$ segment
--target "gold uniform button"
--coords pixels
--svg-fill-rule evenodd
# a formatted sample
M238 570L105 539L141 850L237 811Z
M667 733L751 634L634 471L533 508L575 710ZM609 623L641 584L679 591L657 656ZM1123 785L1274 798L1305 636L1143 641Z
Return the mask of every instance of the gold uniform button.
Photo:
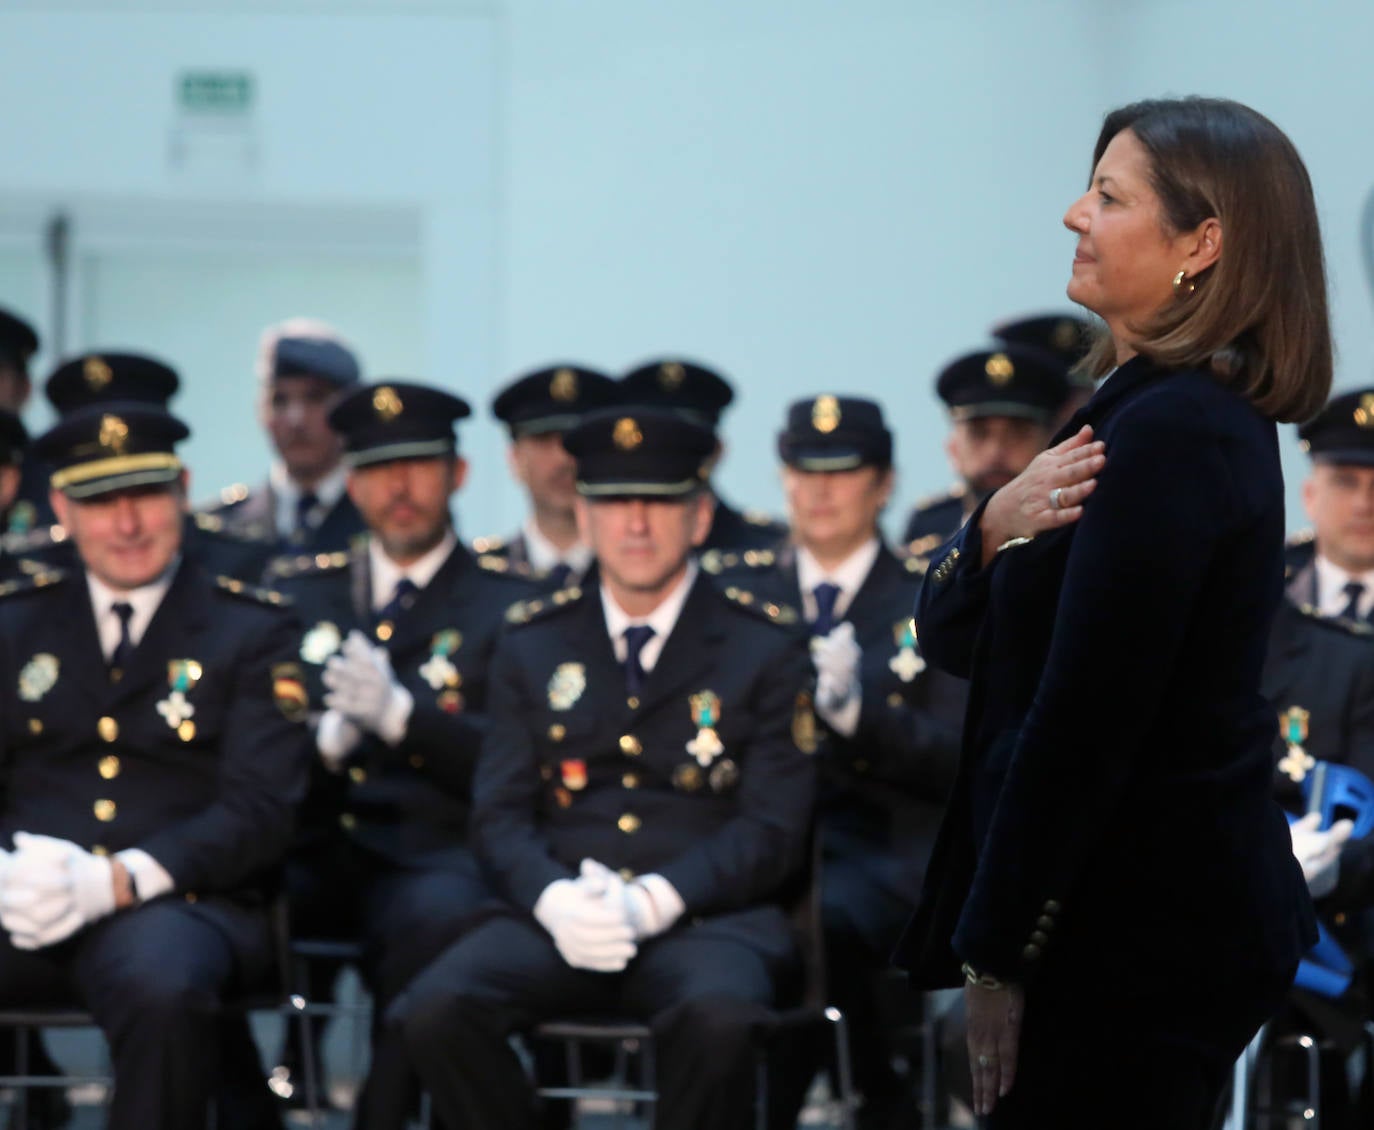
M1054 919L1048 916L1041 916L1037 921L1036 925L1041 930L1049 930L1053 928L1055 924Z
M375 632L377 639L383 642L389 641L393 635L394 627L390 621L382 621L377 626Z
M1024 947L1022 953L1023 959L1027 961L1036 961L1040 957L1041 951L1039 947L1032 943Z
M44 728L41 720L36 718L31 718L28 722L28 728L31 735L38 735L42 734Z
M618 873L622 881L627 883L632 882L635 878L635 872L629 868L621 868Z
M118 776L121 770L121 763L117 756L110 755L100 759L97 766L99 774L103 779L110 780Z
M339 816L339 823L342 828L347 831L351 831L355 829L357 821L355 816L350 813L344 813Z
M627 698L627 706L632 710L637 710L640 705L640 699L636 696L631 696Z
M412 768L420 769L424 764L424 759L422 755L418 754L411 754L408 759L408 762Z
M1049 939L1047 935L1041 931L1034 931L1031 936L1031 942L1037 946L1042 947L1047 944Z
M119 727L117 721L109 716L103 716L98 720L97 729L100 738L106 742L111 743L117 740L119 733Z
M629 835L633 834L640 829L642 822L639 817L632 813L625 813L617 820L617 826L622 833Z
M1061 909L1061 905L1056 901L1051 899L1044 903L1043 909L1046 914L1051 916L1059 913Z
M627 734L620 737L619 742L619 747L623 754L633 757L638 756L642 753L642 745L638 739L632 735Z
M107 799L97 799L93 806L93 811L97 820L101 822L109 822L116 818L117 807L114 801Z
M1345 912L1337 912L1333 917L1334 924L1339 927L1344 926L1347 920L1347 916Z
M888 695L886 700L889 707L900 707L903 703L903 699L901 694L895 692Z
M196 733L196 726L194 722L190 720L184 720L177 728L178 737L184 742L190 742L194 740Z
M559 742L563 740L566 734L566 728L563 724L555 723L549 727L548 732L549 739L555 742Z
M194 892L187 892L184 897L185 901L190 904L195 904L198 900L198 895Z
M365 783L367 776L366 772L362 767L354 766L349 769L348 774L351 781L357 784Z
M640 779L635 773L627 773L622 776L622 786L626 789L635 789L639 787L640 783Z
M107 847L100 844L92 845L91 852L92 854L98 857L109 857L109 851Z

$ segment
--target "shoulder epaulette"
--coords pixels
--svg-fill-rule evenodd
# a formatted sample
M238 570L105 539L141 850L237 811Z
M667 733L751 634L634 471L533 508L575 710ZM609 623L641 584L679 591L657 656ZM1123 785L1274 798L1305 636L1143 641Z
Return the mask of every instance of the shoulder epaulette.
M903 549L904 554L910 556L928 556L948 539L940 534L928 534L910 541Z
M895 555L907 573L923 576L927 572L929 565L929 558L927 554L913 551L912 547L927 539L919 539L908 546L895 551Z
M513 625L523 625L576 604L585 593L581 586L573 585L544 596L517 602L508 607L505 614L506 622Z
M1323 615L1313 604L1301 603L1296 605L1299 612L1306 617L1334 630L1341 631L1349 635L1361 638L1374 638L1374 626L1344 617Z
M478 566L485 571L496 574L507 574L520 577L533 577L533 572L525 563L512 563L508 558L492 554L481 554L476 559Z
M745 510L742 515L744 521L753 526L772 529L776 529L780 532L785 532L786 525L766 512L757 510Z
M226 507L236 505L246 500L251 492L247 484L241 483L236 483L222 489L219 493L218 506Z
M281 556L272 560L267 567L267 575L276 579L284 579L309 574L336 571L347 567L350 555L345 551L340 550L326 553L290 555Z
M1295 548L1305 546L1315 541L1315 530L1312 528L1306 528L1291 535L1286 539L1285 546L1289 548Z
M67 573L61 570L51 569L45 569L23 578L19 578L0 584L0 598L29 592L48 587L66 579Z
M505 538L498 536L484 536L474 538L471 543L471 548L474 553L480 555L502 552L506 550L508 544Z
M785 625L798 623L798 615L795 609L787 605L763 600L757 597L750 591L731 585L722 590L724 597L739 607L773 623Z
M270 540L271 532L262 524L228 524L218 513L196 512L192 516L195 527L206 534L236 542L248 544Z
M707 572L716 575L726 571L742 568L756 569L772 567L777 561L776 551L769 549L752 549L741 551L724 551L714 548L702 554L700 558L701 567Z
M914 510L925 510L958 502L961 503L968 489L962 484L955 484L946 491L919 498L914 505Z
M221 590L265 605L280 606L291 603L289 598L272 589L254 586L228 576L218 576L215 581Z
M0 535L0 550L15 556L41 551L66 541L68 536L63 526L54 524L20 532L12 532Z

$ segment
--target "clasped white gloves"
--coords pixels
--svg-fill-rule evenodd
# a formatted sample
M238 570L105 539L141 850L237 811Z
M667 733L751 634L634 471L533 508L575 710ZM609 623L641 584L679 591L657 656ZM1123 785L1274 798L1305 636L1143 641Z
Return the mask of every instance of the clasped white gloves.
M660 874L639 875L627 883L617 874L597 861L588 859L582 861L579 882L591 891L602 891L611 899L618 892L623 900L626 918L633 931L635 940L640 941L667 931L675 924L685 910L685 904L673 885Z
M1337 821L1327 830L1320 830L1321 813L1312 812L1290 825L1293 853L1301 867L1312 898L1321 898L1331 893L1336 887L1339 877L1340 852L1345 843L1350 839L1353 831L1353 822L1347 819Z
M614 883L603 881L599 875L592 879L563 879L554 881L542 892L533 909L534 917L550 934L561 956L573 968L609 973L622 971L637 952L633 931L625 914L623 894L617 886L624 886L618 875L612 875ZM583 861L582 870L585 877L592 861Z
M93 854L66 840L19 832L14 834L15 852L6 854L0 869L0 921L17 949L35 950L61 942L79 929L115 912L115 897L111 859Z
M811 642L811 656L817 674L816 711L833 730L846 737L852 737L857 730L861 707L861 688L858 675L863 652L855 640L853 624L847 621L838 625L827 636L814 638Z
M328 692L323 700L327 710L337 712L357 726L375 733L394 746L403 739L414 704L413 695L395 679L388 651L371 643L355 628L345 640L340 651L328 660L322 677Z

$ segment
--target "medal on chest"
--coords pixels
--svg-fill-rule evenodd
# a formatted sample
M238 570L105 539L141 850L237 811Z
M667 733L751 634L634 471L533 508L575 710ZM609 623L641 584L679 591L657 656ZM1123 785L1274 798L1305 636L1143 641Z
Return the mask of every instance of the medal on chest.
M184 735L184 727L194 725L189 721L195 716L195 707L186 697L202 677L203 671L201 664L193 659L169 660L168 667L169 692L166 698L156 703L156 709L170 728Z
M926 669L926 660L916 652L916 637L913 620L909 619L894 625L894 638L899 650L888 662L889 669L904 683L910 683L918 675Z
M1278 764L1279 770L1283 772L1295 783L1301 783L1317 763L1306 751L1303 744L1307 741L1309 732L1310 712L1295 705L1279 716L1281 735L1287 746L1287 754Z
M434 634L431 641L430 657L419 669L419 674L433 690L440 691L446 688L457 689L461 684L461 676L450 658L461 646L462 636L457 629L447 629Z
M686 749L703 768L708 767L725 749L716 732L720 717L721 704L718 696L709 689L690 696L689 703L693 721L698 727L698 734L686 744Z

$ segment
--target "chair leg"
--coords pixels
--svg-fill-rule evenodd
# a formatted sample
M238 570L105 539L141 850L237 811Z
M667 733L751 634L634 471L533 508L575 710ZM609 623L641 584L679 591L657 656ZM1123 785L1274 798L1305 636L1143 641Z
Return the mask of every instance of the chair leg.
M17 1075L23 1077L28 1076L30 1068L29 1063L29 1045L32 1029L25 1027L15 1028L15 1067ZM26 1082L17 1088L16 1101L16 1125L27 1130L29 1110L29 1087Z
M1233 1069L1231 1103L1222 1130L1250 1130L1250 1117L1249 1102L1253 1071L1268 1029L1266 1024L1256 1035L1238 1058Z
M769 1114L769 1089L768 1050L766 1046L757 1051L755 1059L755 1130L768 1130Z
M314 1030L309 1004L304 996L293 994L290 1000L301 1048L301 1057L307 1108L311 1127L322 1126L321 1078L314 1040Z
M825 1009L825 1017L834 1027L841 1123L844 1130L855 1130L855 1110L857 1105L854 1090L850 1043L847 1020L841 1010L832 1006Z

